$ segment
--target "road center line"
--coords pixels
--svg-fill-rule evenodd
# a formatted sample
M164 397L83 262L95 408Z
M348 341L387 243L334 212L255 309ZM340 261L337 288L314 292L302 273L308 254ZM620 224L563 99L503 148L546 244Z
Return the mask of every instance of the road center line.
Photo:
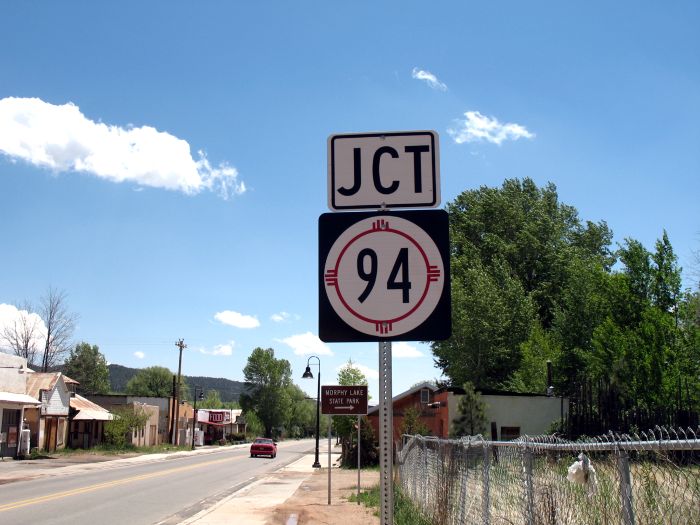
M219 459L193 465L184 466L147 474L144 474L83 487L70 490L4 504L0 506L0 512L37 504L49 501L91 492L124 484L136 481L163 476L169 474L191 470L198 468L225 462L237 460L244 458L246 456L240 456L222 459Z

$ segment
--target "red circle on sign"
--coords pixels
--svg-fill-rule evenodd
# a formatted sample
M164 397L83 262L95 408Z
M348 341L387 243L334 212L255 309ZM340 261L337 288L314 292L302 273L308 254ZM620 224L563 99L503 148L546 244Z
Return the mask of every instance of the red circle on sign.
M373 233L391 233L399 235L410 241L417 249L421 255L426 266L426 271L429 271L429 262L424 250L412 237L401 231L392 228L380 229L370 228L370 229L360 233L350 240L341 251L336 262L334 269L337 273L343 256L351 245L360 238ZM428 292L430 284L430 280L426 279L425 287L420 298L414 307L404 314L393 319L372 319L362 315L354 310L347 302L340 291L340 287L336 285L336 291L339 299L346 309L357 318L370 323L394 323L406 318L418 309L424 300Z

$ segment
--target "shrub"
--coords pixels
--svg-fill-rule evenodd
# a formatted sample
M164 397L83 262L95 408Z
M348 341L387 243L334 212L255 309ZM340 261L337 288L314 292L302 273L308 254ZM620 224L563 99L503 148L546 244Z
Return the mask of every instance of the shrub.
M123 448L130 443L130 436L134 430L140 430L144 428L149 418L143 409L124 407L118 407L112 410L114 417L112 420L106 422L104 430L106 444L112 445L119 448Z

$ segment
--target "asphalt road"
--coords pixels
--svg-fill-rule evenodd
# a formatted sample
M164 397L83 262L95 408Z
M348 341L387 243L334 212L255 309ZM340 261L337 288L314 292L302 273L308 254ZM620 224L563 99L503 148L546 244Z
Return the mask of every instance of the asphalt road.
M55 476L6 484L0 489L0 523L24 523L51 525L84 523L104 525L176 524L257 479L277 470L305 454L313 451L314 440L279 442L277 458L250 458L248 448L223 448L213 453L170 457L157 461L115 465L111 462L101 463L105 467L95 470L65 474L57 472Z

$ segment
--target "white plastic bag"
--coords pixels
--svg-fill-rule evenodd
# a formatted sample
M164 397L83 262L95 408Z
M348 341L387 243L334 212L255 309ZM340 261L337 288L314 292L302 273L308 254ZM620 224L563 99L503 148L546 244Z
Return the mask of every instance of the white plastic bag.
M589 496L593 495L597 489L597 478L595 470L590 461L584 454L579 454L578 459L568 468L567 479L571 482L587 486Z

